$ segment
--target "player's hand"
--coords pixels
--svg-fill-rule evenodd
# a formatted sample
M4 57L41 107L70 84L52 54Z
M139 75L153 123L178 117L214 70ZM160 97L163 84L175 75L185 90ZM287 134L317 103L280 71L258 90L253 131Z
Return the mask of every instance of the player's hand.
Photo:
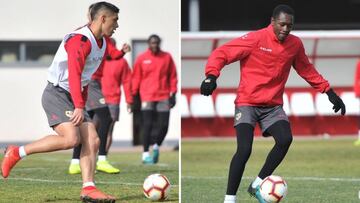
M138 93L134 95L133 96L132 110L133 112L136 111L140 111L141 109L141 101L140 94Z
M76 126L78 126L83 122L84 118L84 110L81 108L75 108L75 109L70 119L71 122Z
M170 96L169 101L170 108L173 108L176 104L176 93L174 93Z
M125 53L127 53L131 51L131 46L129 44L125 43L124 45L123 43L122 51Z
M334 89L330 89L330 90L325 93L329 96L328 97L330 102L334 105L333 108L336 114L341 108L341 115L345 115L346 111L346 109L345 105L342 100L333 90Z
M211 95L216 88L217 86L216 81L216 77L213 75L208 75L206 79L202 82L200 89L200 93L203 95L207 96Z
M133 111L133 107L134 109L133 104L129 104L128 102L127 107L127 111L128 113L132 113Z

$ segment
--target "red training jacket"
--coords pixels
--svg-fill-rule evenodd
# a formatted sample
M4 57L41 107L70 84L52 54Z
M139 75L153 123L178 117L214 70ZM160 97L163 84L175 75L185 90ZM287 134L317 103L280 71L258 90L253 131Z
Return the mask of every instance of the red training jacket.
M175 64L170 54L166 52L161 51L155 56L149 49L143 53L139 55L135 62L133 73L132 82L132 94L136 95L139 91L142 102L143 101L159 101L164 100L169 98L171 93L177 93L177 76Z
M356 97L360 97L360 59L357 64L356 69L354 84L354 89L355 95Z
M106 103L111 104L120 104L121 90L120 86L123 85L124 90L127 104L133 103L133 98L131 92L131 70L127 62L124 58L122 58L118 60L109 60L111 61L106 60L104 61L103 76L101 79L102 88L102 92L105 98Z
M293 35L289 34L285 41L280 43L273 31L273 27L270 25L266 28L252 32L228 42L214 50L209 57L206 66L205 72L206 76L211 75L218 77L222 68L226 65L240 60L240 72L241 76L236 98L235 103L236 106L274 106L283 104L282 96L284 92L285 84L288 78L291 66L293 66L297 73L304 79L314 88L318 91L324 93L330 89L330 85L317 71L314 66L310 63L308 58L305 53L304 47L300 39Z

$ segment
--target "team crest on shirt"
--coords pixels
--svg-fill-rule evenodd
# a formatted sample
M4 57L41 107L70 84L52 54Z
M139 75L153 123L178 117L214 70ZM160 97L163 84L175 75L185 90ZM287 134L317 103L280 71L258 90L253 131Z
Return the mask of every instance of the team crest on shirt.
M99 100L100 105L101 104L105 104L105 100L106 99L102 98L100 99Z
M242 115L242 114L243 113L239 112L238 113L237 112L235 116L235 120L238 120L236 121L240 120L240 119Z
M152 62L149 58L148 60L144 60L143 63L144 64L151 64Z
M65 115L70 118L72 117L73 113L73 111L65 111Z

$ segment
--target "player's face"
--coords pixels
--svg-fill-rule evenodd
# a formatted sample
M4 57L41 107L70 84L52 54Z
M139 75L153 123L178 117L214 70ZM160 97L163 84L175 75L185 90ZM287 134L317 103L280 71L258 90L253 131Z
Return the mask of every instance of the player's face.
M105 35L110 37L115 31L118 26L118 22L117 24L118 18L118 14L116 13L110 13L110 12L104 17L103 24L103 32Z
M293 16L285 13L280 13L278 17L276 19L272 18L271 23L273 27L274 32L277 38L280 42L283 42L286 38L292 29L293 27Z
M149 47L149 48L152 52L156 54L157 53L160 51L160 42L156 37L155 39L154 37L150 39L148 43Z

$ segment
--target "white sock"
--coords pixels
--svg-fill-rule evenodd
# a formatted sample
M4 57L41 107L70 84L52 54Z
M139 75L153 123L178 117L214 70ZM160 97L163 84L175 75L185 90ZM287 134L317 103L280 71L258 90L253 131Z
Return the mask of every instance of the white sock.
M83 188L90 186L91 186L95 187L95 183L93 182L87 182L83 183Z
M106 161L107 160L106 155L99 155L98 157L98 161Z
M252 188L256 188L259 184L260 185L263 179L262 179L258 177L252 182Z
M71 164L79 164L80 162L80 160L78 159L72 159L71 162Z
M225 198L224 203L236 203L236 195L225 195Z
M25 151L24 146L20 146L22 147L19 147L19 156L22 158L26 156L27 155Z
M142 157L143 160L145 160L145 158L150 156L150 153L148 152L143 152Z
M153 146L153 150L158 150L159 149L159 145L155 144Z

